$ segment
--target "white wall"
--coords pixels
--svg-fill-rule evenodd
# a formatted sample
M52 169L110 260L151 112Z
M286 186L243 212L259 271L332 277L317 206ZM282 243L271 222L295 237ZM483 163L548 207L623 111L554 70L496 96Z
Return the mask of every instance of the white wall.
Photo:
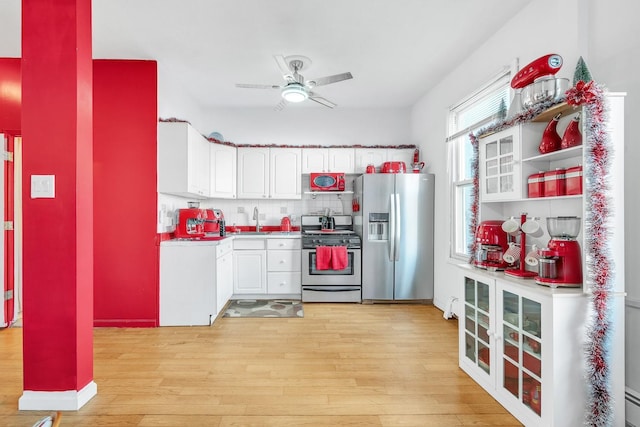
M410 139L410 122L409 109L404 110L378 109L361 110L337 108L333 109L312 105L290 105L282 111L276 111L270 108L264 109L215 109L205 110L201 120L192 123L198 130L207 135L214 131L220 132L226 140L236 144L319 145L391 145L408 144Z
M419 146L427 159L432 158L430 172L436 173L436 224L435 247L440 249L435 253L435 281L434 304L444 310L451 296L459 298L452 278L456 277L456 267L449 257L450 235L450 203L448 182L446 138L446 123L448 107L456 103L486 82L505 66L509 66L516 57L522 66L538 57L548 53L558 53L564 58L564 65L558 76L571 78L579 55L577 48L578 23L575 14L577 0L558 2L551 0L540 0L531 4L503 26L472 55L455 69L450 71L447 77L421 99L412 109L412 142ZM526 34L525 29L535 29L535 36Z

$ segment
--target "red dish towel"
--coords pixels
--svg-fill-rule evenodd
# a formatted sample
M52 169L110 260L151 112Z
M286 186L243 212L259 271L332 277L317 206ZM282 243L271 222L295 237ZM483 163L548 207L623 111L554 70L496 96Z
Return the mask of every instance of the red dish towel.
M347 250L346 246L332 246L331 249L331 268L334 270L342 270L348 267L348 257Z
M316 270L328 270L331 265L331 256L332 254L331 247L325 246L316 246Z

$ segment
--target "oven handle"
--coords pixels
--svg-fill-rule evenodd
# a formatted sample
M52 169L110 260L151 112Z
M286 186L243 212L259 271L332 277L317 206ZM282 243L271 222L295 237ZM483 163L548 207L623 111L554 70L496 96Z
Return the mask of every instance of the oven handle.
M358 287L349 287L339 288L331 287L333 288L319 287L303 286L302 289L307 291L328 292L345 292L358 291L362 288Z

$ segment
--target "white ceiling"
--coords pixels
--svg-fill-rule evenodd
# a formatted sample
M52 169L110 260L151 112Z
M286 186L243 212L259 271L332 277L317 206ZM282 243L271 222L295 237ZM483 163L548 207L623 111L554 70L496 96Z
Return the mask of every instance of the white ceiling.
M350 71L354 79L316 88L318 94L338 104L338 108L409 108L436 83L531 0L199 0L93 0L93 58L157 59L162 85L171 84L190 95L200 108L219 107L274 107L280 100L278 90L238 89L234 83L281 84L283 80L272 55L304 55L312 60L311 66L302 73L306 79ZM20 57L20 0L0 0L0 57ZM302 107L326 108L312 102Z

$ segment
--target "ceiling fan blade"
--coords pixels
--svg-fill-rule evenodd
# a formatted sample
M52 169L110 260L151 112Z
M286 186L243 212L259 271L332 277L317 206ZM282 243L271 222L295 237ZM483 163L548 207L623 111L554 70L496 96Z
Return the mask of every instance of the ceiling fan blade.
M282 74L284 79L289 83L296 81L294 75L293 71L290 67L283 55L274 55L274 58Z
M288 103L286 100L282 99L274 108L275 111L281 111L286 107Z
M309 99L315 102L332 109L338 105L316 94L310 92L309 95L308 99Z
M338 82L345 80L352 79L353 75L349 72L328 76L318 78L307 81L307 85L311 87L320 86Z
M235 86L239 88L243 88L262 89L279 89L282 87L278 85L274 85L254 84L236 84Z

